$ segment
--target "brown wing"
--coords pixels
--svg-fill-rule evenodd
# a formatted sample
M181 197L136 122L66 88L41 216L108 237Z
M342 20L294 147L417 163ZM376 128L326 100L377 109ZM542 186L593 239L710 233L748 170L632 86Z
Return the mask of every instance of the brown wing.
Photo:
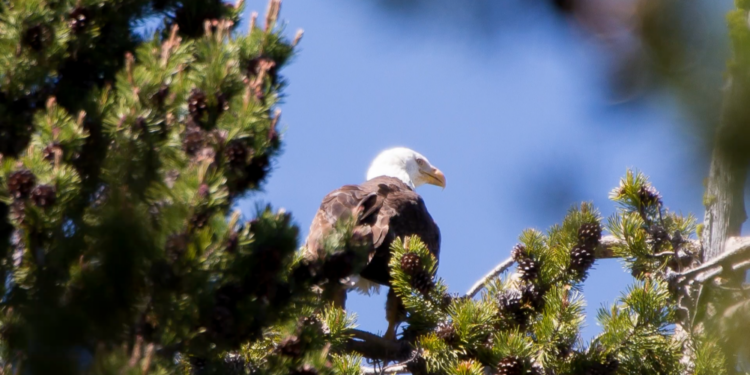
M377 216L376 226L388 226L388 231L382 242L376 246L375 254L369 264L361 273L362 277L381 284L389 285L390 277L388 266L391 254L390 249L391 242L397 238L415 235L419 236L436 259L439 259L440 247L440 230L429 213L424 202L420 196L400 180L388 177L379 177L365 182L362 186L367 189L373 190L372 185L378 185L378 194L384 198Z
M362 186L346 185L328 194L323 200L317 213L312 222L306 243L305 257L312 260L325 256L324 242L326 237L332 233L338 220L346 220L355 214L358 216L355 231L366 238L371 236L375 248L381 244L388 230L387 226L373 225L383 201L382 197L378 196L377 191L369 190Z
M328 194L324 199L313 221L306 243L306 255L310 260L324 256L323 242L326 236L333 231L338 220L347 218L356 213L359 220L355 229L360 235L371 236L374 253L365 269L361 272L361 276L369 280L385 285L389 285L388 263L390 258L390 246L393 239L406 236L417 235L422 239L435 257L439 259L440 235L439 229L431 217L421 197L399 179L388 177L377 177L357 186L347 185Z

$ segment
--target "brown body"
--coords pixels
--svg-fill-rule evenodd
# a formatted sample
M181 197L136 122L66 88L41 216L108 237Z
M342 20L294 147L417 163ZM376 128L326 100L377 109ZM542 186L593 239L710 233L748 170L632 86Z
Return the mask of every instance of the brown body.
M364 237L370 243L367 266L360 273L360 277L378 284L390 286L390 273L388 267L390 256L390 246L393 240L417 234L437 260L440 250L440 230L430 215L421 197L407 185L397 178L381 176L371 179L360 185L346 185L330 193L324 198L311 226L306 243L306 256L311 259L323 257L325 253L323 246L325 237L333 231L338 220L348 218L354 214L358 216L355 231ZM390 325L388 334L395 335L395 327L402 318L398 312L394 311L400 304L394 293L389 292L387 306L387 315ZM337 299L337 305L344 306L345 291L342 287L341 294Z

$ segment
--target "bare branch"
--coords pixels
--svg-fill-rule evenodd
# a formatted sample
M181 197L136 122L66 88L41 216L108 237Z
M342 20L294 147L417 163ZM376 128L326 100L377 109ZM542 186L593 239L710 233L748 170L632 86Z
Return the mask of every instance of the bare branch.
M383 369L378 369L371 367L362 367L361 369L363 374L371 375L384 374L404 374L409 372L405 364L395 364L393 365L384 367Z
M615 245L619 245L623 243L613 235L608 235L601 238L598 246L595 251L595 259L606 259L617 258L614 252Z
M466 294L469 298L473 298L477 293L485 287L488 282L509 268L514 264L514 260L512 258L508 258L499 264L495 267L487 274L475 283L469 290Z
M403 360L406 354L410 352L408 349L408 343L386 339L380 336L364 331L353 329L349 331L353 337L346 343L346 352L356 352L369 359L377 359L387 361L394 361Z
M421 353L415 350L412 353L410 358L402 362L394 364L380 368L374 367L362 367L362 373L367 374L396 374L411 373L407 365L411 362L415 361L420 357Z
M685 284L694 280L700 282L705 281L721 274L729 270L734 271L750 266L747 261L750 256L750 237L733 237L728 239L724 247L724 252L705 263L697 267L678 274L678 282Z
M512 258L508 258L496 266L489 272L479 280L467 291L466 296L473 299L481 290L485 288L487 283L515 264ZM595 257L598 259L607 259L616 257L613 250L613 246L621 242L611 235L602 238L599 245L595 251Z

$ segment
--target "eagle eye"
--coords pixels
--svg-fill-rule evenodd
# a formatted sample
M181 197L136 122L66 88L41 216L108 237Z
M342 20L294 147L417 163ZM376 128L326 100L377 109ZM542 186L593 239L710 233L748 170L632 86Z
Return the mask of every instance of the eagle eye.
M420 158L416 159L417 164L421 167L424 167L426 165L426 161L423 159L418 159Z

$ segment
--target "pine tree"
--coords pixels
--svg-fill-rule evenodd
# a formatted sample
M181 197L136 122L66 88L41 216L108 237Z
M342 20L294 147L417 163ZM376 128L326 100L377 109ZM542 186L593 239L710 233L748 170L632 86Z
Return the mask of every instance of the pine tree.
M393 241L390 268L394 290L406 309L407 324L395 342L354 328L354 317L327 303L318 293L321 287L357 272L363 263L360 239L346 222L326 242L327 262L309 262L299 255L299 232L288 213L265 207L249 219L230 207L262 186L280 149L278 101L287 82L281 74L302 34L289 41L277 25L281 1L271 0L262 27L253 15L247 34L235 29L244 6L209 0L59 1L18 0L0 3L0 273L3 277L0 322L0 362L4 373L59 374L95 373L290 374L361 374L365 360L384 372L455 374L727 374L737 362L732 351L740 344L730 331L743 331L748 311L742 284L718 280L715 275L748 263L731 253L711 276L700 272L701 250L694 238L704 234L693 218L668 211L660 194L640 172L629 171L610 196L620 209L605 221L590 202L572 208L560 223L545 231L526 229L501 268L485 278L465 296L450 296L445 281L437 275L437 261L417 236ZM598 258L620 257L636 280L613 306L598 310L602 333L585 344L579 337L584 317L582 284ZM738 60L745 60L747 0L729 15ZM150 17L160 18L165 25L148 38L135 33L132 25ZM712 280L722 288L704 289L695 276ZM709 319L731 309L728 319ZM746 78L734 64L731 72Z
M235 30L244 7L213 0L60 1L20 0L0 3L0 185L2 294L2 363L6 371L40 374L177 372L180 368L198 373L226 372L243 373L262 367L272 372L314 373L328 362L318 354L342 345L342 331L352 323L342 313L323 306L311 287L320 282L319 265L304 263L297 254L298 232L288 213L262 208L251 221L230 210L236 201L261 187L280 148L278 102L286 82L280 74L300 36L290 42L276 25L281 2L272 0L262 26L253 18L248 33ZM148 17L162 19L165 25L153 35L139 36L133 26ZM343 354L332 359L336 366L349 366Z

